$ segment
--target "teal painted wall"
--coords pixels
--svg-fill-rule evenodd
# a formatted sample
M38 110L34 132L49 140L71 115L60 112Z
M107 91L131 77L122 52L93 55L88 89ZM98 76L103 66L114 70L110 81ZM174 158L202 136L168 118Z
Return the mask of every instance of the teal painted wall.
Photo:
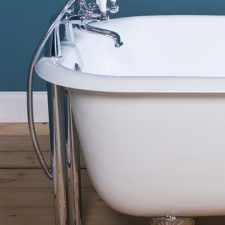
M51 18L55 15L65 2L65 0L0 0L0 91L26 91L26 79L30 61L35 47L46 29ZM120 5L120 13L116 15L119 17L125 16L167 14L192 14L215 15L225 15L225 0L118 0ZM45 83L37 79L35 87L36 90L45 90Z

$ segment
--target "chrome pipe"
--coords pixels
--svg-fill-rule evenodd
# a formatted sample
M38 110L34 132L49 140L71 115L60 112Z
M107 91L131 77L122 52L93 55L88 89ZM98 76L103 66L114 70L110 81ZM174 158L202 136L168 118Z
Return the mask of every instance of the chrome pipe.
M80 164L79 143L78 138L73 118L72 110L69 95L67 95L67 170L68 178L67 182L69 207L69 217L70 225L81 225L82 208L81 199L81 192L80 171Z
M53 183L54 192L55 212L55 225L81 225L81 213L82 209L81 200L80 169L79 158L79 144L73 119L70 101L69 96L66 92L64 88L53 84L48 84L49 88L48 90L49 98L49 110L51 118L50 125L52 153Z
M53 161L52 159L53 177L54 198L55 206L55 217L56 225L69 225L68 212L67 186L67 178L66 161L67 155L66 157L65 126L65 122L64 99L64 88L55 85L51 85L52 101L52 123L53 130L52 128L53 148Z
M119 34L113 31L112 31L105 29L104 29L97 27L92 26L88 24L82 25L75 23L73 23L73 27L78 28L76 29L82 30L87 32L96 34L101 35L105 35L103 36L110 37L112 40L113 38L114 44L115 42L115 47L118 48L122 46L123 45L123 41L122 43L121 38Z

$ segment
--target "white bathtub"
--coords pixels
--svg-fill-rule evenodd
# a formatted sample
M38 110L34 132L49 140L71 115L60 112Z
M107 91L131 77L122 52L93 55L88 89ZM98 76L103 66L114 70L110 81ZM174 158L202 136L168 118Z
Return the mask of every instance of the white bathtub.
M75 121L88 170L95 188L104 201L113 208L126 214L142 216L196 216L225 215L225 17L215 16L153 16L149 17L134 17L113 20L106 24L102 23L98 25L119 33L124 43L123 47L115 48L111 38L75 30L75 43L63 43L63 57L59 59L49 58L42 58L37 65L36 70L40 77L52 83L69 88ZM80 65L82 72L74 71L75 63Z

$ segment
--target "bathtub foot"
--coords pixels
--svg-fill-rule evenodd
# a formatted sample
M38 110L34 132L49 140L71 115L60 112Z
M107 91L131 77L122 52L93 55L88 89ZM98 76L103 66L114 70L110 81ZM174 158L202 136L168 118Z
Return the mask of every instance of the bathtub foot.
M184 218L168 217L160 217L156 218L153 218L151 222L151 225L195 225L195 223L194 219L188 218Z

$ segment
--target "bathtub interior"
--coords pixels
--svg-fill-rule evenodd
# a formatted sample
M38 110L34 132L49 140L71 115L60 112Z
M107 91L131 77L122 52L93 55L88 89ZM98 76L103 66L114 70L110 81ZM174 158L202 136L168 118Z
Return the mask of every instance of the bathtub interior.
M225 69L224 65L225 59L225 17L221 16L150 16L146 17L138 17L118 19L112 20L107 23L98 23L93 25L120 33L124 46L115 49L113 40L111 38L82 31L74 28L74 33L75 37L74 48L77 62L81 68L82 72L101 75L122 76L189 76L223 77L225 73Z

